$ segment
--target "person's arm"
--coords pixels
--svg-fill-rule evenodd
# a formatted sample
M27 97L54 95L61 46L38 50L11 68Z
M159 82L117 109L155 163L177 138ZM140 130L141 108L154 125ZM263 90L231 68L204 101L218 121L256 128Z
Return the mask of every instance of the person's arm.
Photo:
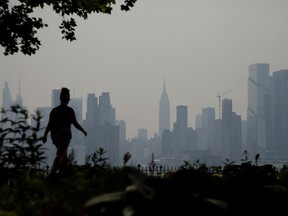
M75 115L73 115L72 122L75 127L76 128L82 132L85 136L87 136L87 132L86 131L78 122Z
M44 134L42 138L43 143L46 143L47 139L47 136L49 132L51 129L51 125L50 121L49 121L45 129Z

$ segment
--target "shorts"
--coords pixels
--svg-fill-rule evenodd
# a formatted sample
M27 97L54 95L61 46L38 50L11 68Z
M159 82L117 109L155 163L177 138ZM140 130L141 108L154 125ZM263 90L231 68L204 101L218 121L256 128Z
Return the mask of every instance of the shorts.
M53 143L56 147L59 154L63 154L66 153L67 150L71 140L72 136L71 131L67 129L63 129L59 130L51 131L51 138Z

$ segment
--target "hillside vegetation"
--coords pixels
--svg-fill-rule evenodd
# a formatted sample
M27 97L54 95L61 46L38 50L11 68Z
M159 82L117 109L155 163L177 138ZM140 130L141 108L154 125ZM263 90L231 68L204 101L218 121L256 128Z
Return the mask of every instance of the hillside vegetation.
M59 215L64 216L116 215L130 216L155 215L160 216L205 215L209 214L218 215L239 215L272 213L278 215L286 210L286 205L288 201L288 169L285 164L280 170L269 164L263 165L257 165L258 154L255 158L255 163L245 158L242 164L237 165L232 162L228 162L219 167L208 167L198 161L191 164L185 160L177 170L164 172L151 165L148 172L144 172L135 166L127 165L131 156L128 152L123 157L123 167L111 167L106 161L104 149L98 149L89 159L85 165L81 166L71 164L55 176L49 177L49 171L40 167L44 159L41 138L36 135L41 129L40 124L41 114L37 113L33 116L34 122L33 126L27 124L27 119L31 117L23 108L16 106L10 110L15 114L13 120L3 117L1 124L10 124L10 127L1 127L0 146L0 215L14 216L18 215L41 216Z

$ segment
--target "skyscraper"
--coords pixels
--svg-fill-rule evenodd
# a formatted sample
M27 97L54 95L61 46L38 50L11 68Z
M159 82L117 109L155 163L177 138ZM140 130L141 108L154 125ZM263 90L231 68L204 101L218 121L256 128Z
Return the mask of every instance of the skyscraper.
M6 80L4 83L4 87L2 93L2 107L4 110L8 110L11 107L12 103L12 99L9 87L8 88L8 83ZM1 123L1 125L0 126L4 128L9 127L9 123ZM7 116L7 114L1 113L1 120L5 117L3 116ZM8 116L8 117L12 117L10 116L12 115Z
M102 93L99 97L99 102L97 112L97 117L99 117L99 122L96 118L97 121L96 124L96 149L100 148L100 147L104 148L105 151L107 151L106 155L108 159L108 161L111 165L115 165L119 163L119 145L120 139L119 126L116 125L116 111L113 107L110 101L110 93L108 92L102 92Z
M230 99L223 99L222 102L222 141L223 155L224 159L231 159L230 152L231 145L232 141L232 133L231 129L232 119L232 100Z
M141 129L138 129L138 138L146 140L148 139L148 130L143 128L139 128Z
M51 107L53 108L59 105L60 105L60 94L61 90L59 89L54 89L52 90L51 101Z
M272 121L273 139L271 147L272 147L272 154L274 159L287 161L288 157L288 135L287 137L288 131L288 99L287 95L288 89L288 70L281 70L273 72L272 81L272 109Z
M188 129L188 110L187 106L183 105L180 105L176 107L176 122L174 123L173 130L175 134L175 138L176 138L178 144L177 145L178 149L182 150L186 150L188 147L188 139L187 135Z
M116 113L115 108L113 108L110 102L110 93L108 92L103 92L99 97L99 125L104 125L108 123L112 125L115 125L116 123Z
M166 87L165 80L164 78L163 91L160 99L159 106L159 136L162 140L162 134L164 130L170 130L170 105L168 96L166 92Z
M8 83L6 80L4 83L4 87L2 93L2 108L6 110L7 109L9 109L12 103L12 99L9 87L8 88Z
M21 95L21 89L20 80L19 83L19 91L17 96L16 94L16 99L14 103L17 105L21 106L21 107L25 108L23 105L23 99Z
M86 118L85 125L88 135L86 139L86 155L90 155L94 153L97 147L96 146L96 138L97 140L96 131L96 124L98 120L97 109L98 111L98 101L96 95L93 93L88 93L87 98L87 103Z
M82 98L71 98L70 103L69 101L69 106L72 107L75 113L77 120L82 124L83 121L82 116ZM71 130L72 130L73 138L70 145L82 145L82 139L83 135L82 132L81 132L74 127L72 127Z
M202 138L201 149L211 150L212 154L215 154L215 144L214 140L215 122L215 108L213 107L207 107L202 109Z
M247 136L246 149L253 159L257 153L264 157L266 150L266 122L267 118L265 110L265 102L267 97L270 93L270 85L269 68L269 64L262 63L258 63L249 66L248 91L248 97L247 120Z

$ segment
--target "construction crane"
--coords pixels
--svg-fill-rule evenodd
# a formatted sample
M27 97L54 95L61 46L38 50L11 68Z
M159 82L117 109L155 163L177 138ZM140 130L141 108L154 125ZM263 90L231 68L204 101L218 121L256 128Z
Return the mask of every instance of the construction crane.
M223 96L230 92L232 89L230 89L226 91L220 95L221 94L217 93L217 96L219 104L219 120L221 120L221 100L222 96Z

